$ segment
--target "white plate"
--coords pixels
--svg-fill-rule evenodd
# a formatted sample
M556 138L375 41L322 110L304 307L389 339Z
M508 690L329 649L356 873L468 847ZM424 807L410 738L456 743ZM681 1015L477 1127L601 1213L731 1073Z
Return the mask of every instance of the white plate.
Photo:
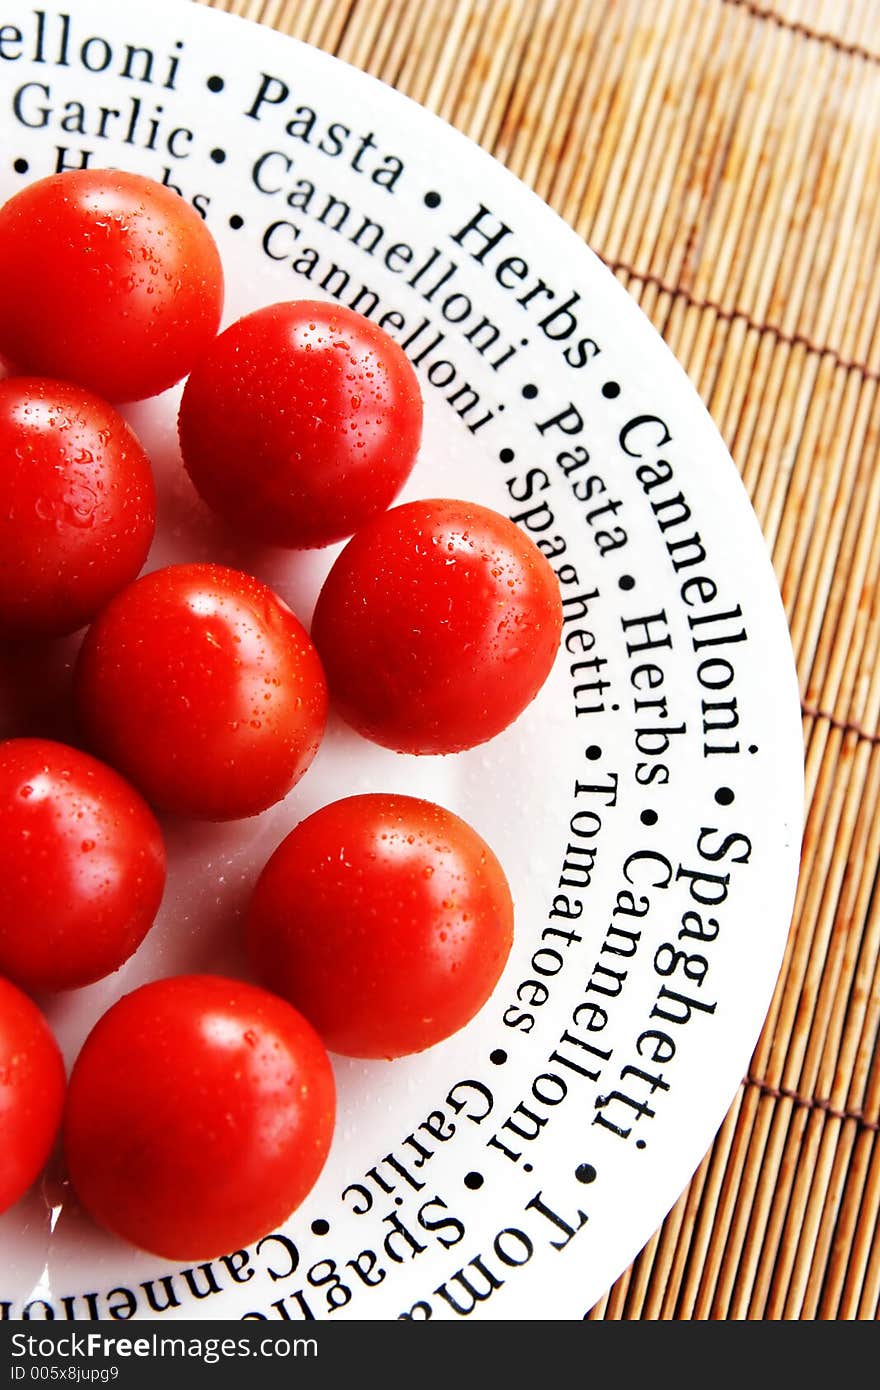
M764 542L735 468L686 375L626 292L569 228L483 151L397 93L326 55L263 28L189 3L32 5L6 3L0 62L1 196L65 164L118 165L170 181L203 210L220 246L230 283L225 320L277 299L333 297L383 321L418 366L426 407L423 453L402 498L462 494L512 515L554 559L567 607L566 644L539 699L504 736L468 754L420 760L373 747L334 722L313 768L284 803L254 820L220 828L168 823L171 876L159 923L135 957L111 980L44 1004L70 1062L96 1016L122 993L157 975L197 969L244 974L236 923L253 877L287 829L318 806L344 794L381 788L431 797L472 821L506 865L516 901L516 945L495 995L468 1029L426 1054L388 1064L335 1060L340 1122L320 1183L286 1227L249 1251L185 1272L99 1232L77 1210L59 1168L0 1221L0 1315L15 1318L394 1318L579 1319L627 1266L664 1218L708 1148L747 1067L778 973L793 902L802 811L800 716L788 633ZM174 428L178 391L127 411L156 461L162 528L149 565L208 557L254 570L283 594L305 621L337 547L308 557L244 549L204 512L179 465Z

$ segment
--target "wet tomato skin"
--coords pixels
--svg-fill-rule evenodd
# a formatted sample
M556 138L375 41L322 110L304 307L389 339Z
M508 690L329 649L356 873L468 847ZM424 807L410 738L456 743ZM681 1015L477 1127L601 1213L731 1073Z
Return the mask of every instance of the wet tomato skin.
M346 537L393 501L414 465L421 437L422 405L417 377L403 350L376 324L347 308L322 302L292 301L265 306L239 320L224 331L196 365L185 384L179 416L180 443L185 465L200 496L238 531L265 543L294 548L320 547Z
M64 1123L64 1149L73 1187L82 1204L100 1225L138 1247L170 1260L206 1260L249 1245L283 1223L311 1190L327 1158L335 1120L335 1085L328 1056L312 1026L285 1001L257 986L214 976L190 975L156 980L123 997L100 1019L85 1042L71 1074Z
M89 628L78 658L74 684L77 713L91 748L136 785L153 805L175 814L209 820L229 820L256 814L284 797L310 765L324 733L327 709L326 685L321 664L305 630L288 607L261 580L223 566L202 563L170 566L145 575L117 595Z
M0 1213L14 1205L28 1190L43 1170L55 1140L61 1121L66 1082L64 1065L58 1045L43 1015L34 1003L12 983L0 977Z
M487 1001L506 963L513 937L513 905L506 877L493 851L468 823L444 808L423 799L383 793L350 796L321 808L296 826L274 852L258 880L247 915L246 936L251 959L263 979L309 1017L331 1051L362 1058L392 1058L422 1051L461 1029Z
M218 331L223 301L223 274L218 250L204 220L177 192L142 175L120 170L82 169L51 175L22 188L0 210L0 357L16 372L46 375L75 382L114 402L142 399L161 392L183 378Z
M155 529L155 489L149 459L130 427L110 404L80 387L44 378L14 377L0 381L0 466L3 482L0 510L0 638L14 639L61 636L84 626L119 589L134 579L146 560Z
M525 533L501 514L477 504L453 499L426 499L395 506L362 528L343 548L324 582L315 610L311 633L322 659L334 705L346 721L367 738L402 753L429 754L455 753L482 743L506 729L537 695L553 664L563 624L559 585L547 560Z
M73 989L93 982L117 970L137 948L156 918L165 886L166 856L160 827L143 798L112 769L79 750L46 739L15 739L0 743L0 882L3 886L3 908L0 917L0 973L33 992Z

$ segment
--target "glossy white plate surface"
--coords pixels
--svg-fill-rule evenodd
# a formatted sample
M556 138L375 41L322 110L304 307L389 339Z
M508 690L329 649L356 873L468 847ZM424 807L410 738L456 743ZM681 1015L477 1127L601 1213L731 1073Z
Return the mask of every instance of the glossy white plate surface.
M0 14L0 197L64 165L117 165L169 181L201 209L220 246L229 282L225 321L277 299L335 297L384 324L417 364L425 401L424 448L401 499L439 495L472 497L515 518L553 559L566 607L565 643L537 702L502 737L465 755L414 759L371 746L334 720L314 766L285 802L254 820L221 827L165 822L172 868L160 920L140 950L116 976L74 995L41 1000L70 1062L93 1022L120 994L153 977L191 970L248 975L236 934L242 906L261 864L290 827L321 804L355 791L390 790L430 797L473 822L505 864L516 902L516 945L493 998L467 1030L425 1054L386 1064L334 1059L340 1115L330 1159L316 1188L287 1225L250 1250L186 1270L136 1251L98 1230L77 1210L57 1158L46 1180L0 1220L0 1313L11 1318L398 1318L579 1319L654 1233L706 1152L746 1069L778 975L793 901L802 812L800 718L790 643L766 547L734 464L687 377L628 294L571 230L487 154L397 93L322 53L260 27L190 3L40 5L6 1ZM243 546L206 513L183 473L175 445L177 390L125 411L156 463L161 528L148 566L207 557L253 571L276 588L306 622L337 547L304 556Z

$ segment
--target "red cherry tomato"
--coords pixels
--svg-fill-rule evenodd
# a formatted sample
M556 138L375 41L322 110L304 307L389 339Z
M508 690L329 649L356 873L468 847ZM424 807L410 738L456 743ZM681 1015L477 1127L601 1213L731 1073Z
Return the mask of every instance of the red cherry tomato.
M449 811L419 798L373 793L343 799L322 808L295 827L270 858L257 883L247 918L247 941L252 958L263 979L310 1018L330 1050L357 1057L391 1058L420 1051L460 1030L488 1000L506 962L512 942L513 906L505 875L495 855L473 828Z
M118 594L89 628L76 666L75 687L79 717L92 746L160 808L182 815L219 821L252 815L281 799L302 776L315 755L325 727L327 696L321 664L305 631L288 607L264 584L248 575L210 563L173 566L148 574Z
M299 548L322 546L346 537L393 501L413 467L421 436L422 406L417 376L401 348L381 329L354 311L323 302L277 303L247 315L225 331L193 369L184 389L179 420L181 448L186 467L203 500L238 529L266 543Z
M88 984L118 969L143 940L158 911L165 885L165 850L159 826L145 801L114 771L90 756L64 745L41 739L16 739L0 744L0 882L4 898L0 924L0 971L30 991L69 989Z
M79 1199L98 1223L137 1246L170 1260L207 1260L253 1242L285 1221L316 1183L330 1147L335 1119L335 1083L327 1054L312 1027L287 1002L255 986L211 976L179 976L150 983L123 997L100 1019L86 1041L71 1073L64 1124L64 1147L71 1180Z
M547 560L530 539L506 517L476 504L452 500L425 500L402 505L374 519L350 540L332 567L317 601L311 633L325 667L330 693L343 717L365 737L400 752L431 754L455 752L480 744L504 730L535 697L550 671L560 639L562 612L558 583Z
M44 378L18 377L0 381L0 465L4 484L0 509L0 637L60 636L86 624L117 590L135 578L146 559L155 527L155 491L149 459L128 425L110 405L84 389Z
M33 1002L8 981L0 978L0 1212L7 1210L29 1189L46 1164L61 1121L65 1089L65 1069L59 1048L42 1014Z
M223 300L223 274L217 247L202 218L176 192L144 176L117 170L82 169L53 175L26 186L0 209L0 356L17 370L75 381L114 402L153 396L181 379L218 331Z

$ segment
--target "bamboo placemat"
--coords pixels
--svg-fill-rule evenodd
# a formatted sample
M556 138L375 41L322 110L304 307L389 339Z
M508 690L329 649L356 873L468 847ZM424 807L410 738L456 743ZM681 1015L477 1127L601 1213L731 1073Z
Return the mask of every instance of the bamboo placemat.
M573 225L638 300L695 382L741 470L772 554L793 636L802 696L808 807L801 879L785 962L765 1028L733 1107L687 1191L636 1261L588 1315L592 1319L876 1319L880 1302L880 1069L876 1049L880 1008L880 894L875 889L880 841L880 665L876 660L880 622L880 466L880 0L473 0L215 0L215 7L272 25L371 72L449 120L505 163Z

